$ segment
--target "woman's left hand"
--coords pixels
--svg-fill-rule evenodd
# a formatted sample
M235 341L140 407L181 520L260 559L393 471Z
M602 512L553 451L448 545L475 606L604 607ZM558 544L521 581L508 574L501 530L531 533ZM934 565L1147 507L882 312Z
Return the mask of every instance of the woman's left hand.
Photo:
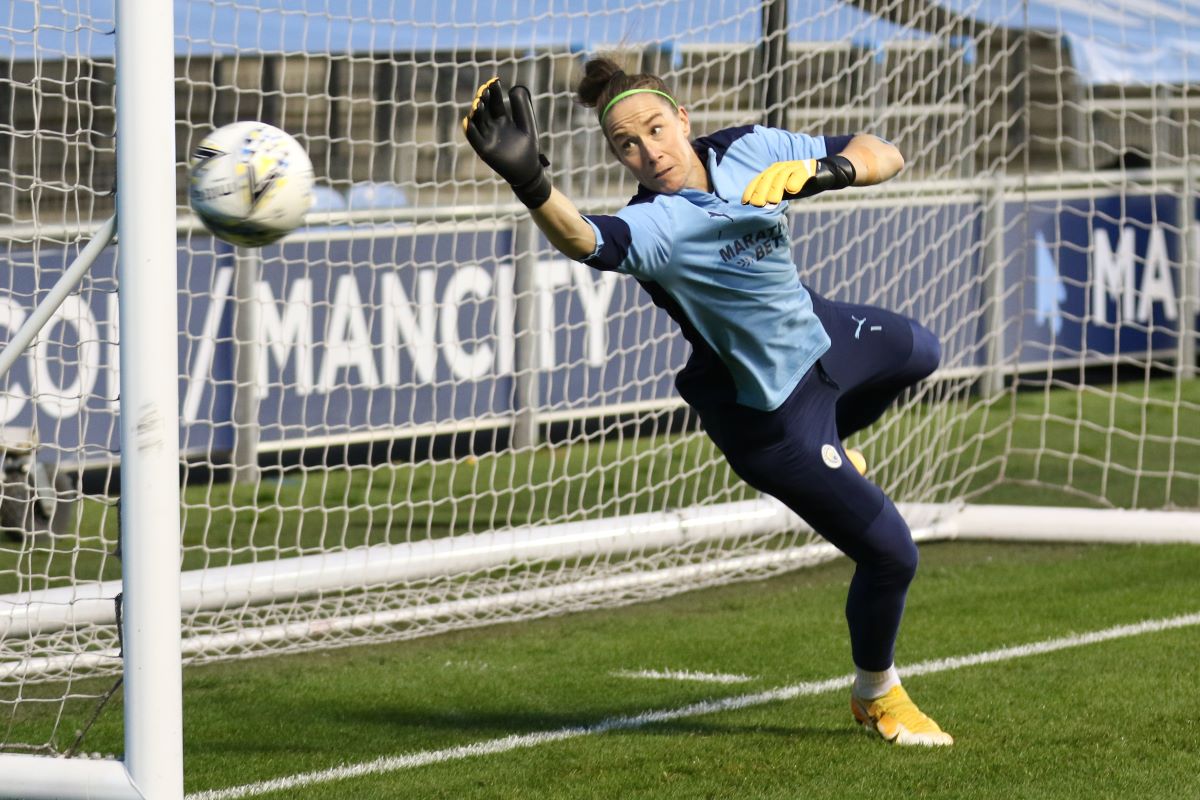
M761 172L749 183L743 194L742 203L761 207L782 202L786 193L793 196L798 195L805 185L817 172L817 159L800 160L776 162Z

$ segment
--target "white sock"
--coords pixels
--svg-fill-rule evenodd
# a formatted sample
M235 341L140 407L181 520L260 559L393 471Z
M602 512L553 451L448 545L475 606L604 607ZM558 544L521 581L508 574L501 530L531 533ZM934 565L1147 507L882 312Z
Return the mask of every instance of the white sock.
M856 697L868 700L875 699L883 696L894 687L900 685L901 682L894 665L883 671L868 671L857 667L853 692Z

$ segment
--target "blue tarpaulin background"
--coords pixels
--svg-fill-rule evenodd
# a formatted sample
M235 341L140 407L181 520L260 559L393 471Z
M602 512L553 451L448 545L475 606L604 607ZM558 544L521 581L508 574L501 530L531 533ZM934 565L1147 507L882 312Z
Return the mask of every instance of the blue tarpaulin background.
M401 0L174 0L177 52L199 54L217 52L387 52L542 47L560 47L588 50L614 45L754 43L761 38L761 0L471 0L428 2ZM1031 28L1060 33L1068 42L1081 78L1092 83L1186 82L1200 77L1200 5L1193 0L1174 0L1170 3L1126 0L1033 0L931 0L931 4L985 24L1014 29ZM114 0L64 0L52 3L36 0L9 0L0 11L0 58L30 59L35 52L112 57ZM789 0L789 33L796 42L847 41L868 45L931 34L880 20L851 4L827 0Z

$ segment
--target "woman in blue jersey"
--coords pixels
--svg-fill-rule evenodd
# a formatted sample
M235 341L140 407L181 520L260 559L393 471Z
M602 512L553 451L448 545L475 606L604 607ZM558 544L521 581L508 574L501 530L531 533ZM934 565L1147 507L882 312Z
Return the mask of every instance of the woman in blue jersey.
M566 256L598 269L631 274L680 326L693 351L675 383L735 472L752 486L781 500L857 563L846 606L856 678L851 695L852 714L860 723L896 744L949 745L953 739L915 706L901 685L892 660L907 590L916 570L917 552L908 528L890 499L864 475L840 441L875 421L904 389L929 375L937 367L941 351L936 337L916 322L880 308L832 302L808 290L799 280L786 217L787 201L826 191L885 182L903 169L903 157L893 145L873 136L812 136L757 126L736 127L693 139L688 113L657 75L628 75L609 59L589 60L577 90L580 103L594 109L613 155L639 183L638 193L615 215L582 215L568 198L551 185L538 147L536 123L528 91L518 85L505 97L497 78L482 86L463 125L468 140L482 160L510 184L552 245Z

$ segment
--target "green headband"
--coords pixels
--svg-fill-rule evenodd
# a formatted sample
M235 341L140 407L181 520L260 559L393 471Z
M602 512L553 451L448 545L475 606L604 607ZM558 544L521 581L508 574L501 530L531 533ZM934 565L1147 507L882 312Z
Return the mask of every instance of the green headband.
M640 93L652 93L667 99L677 110L680 106L675 99L666 93L655 89L647 88L635 88L620 93L613 98L605 107L600 116L600 124L602 125L607 114L616 103L632 95Z

